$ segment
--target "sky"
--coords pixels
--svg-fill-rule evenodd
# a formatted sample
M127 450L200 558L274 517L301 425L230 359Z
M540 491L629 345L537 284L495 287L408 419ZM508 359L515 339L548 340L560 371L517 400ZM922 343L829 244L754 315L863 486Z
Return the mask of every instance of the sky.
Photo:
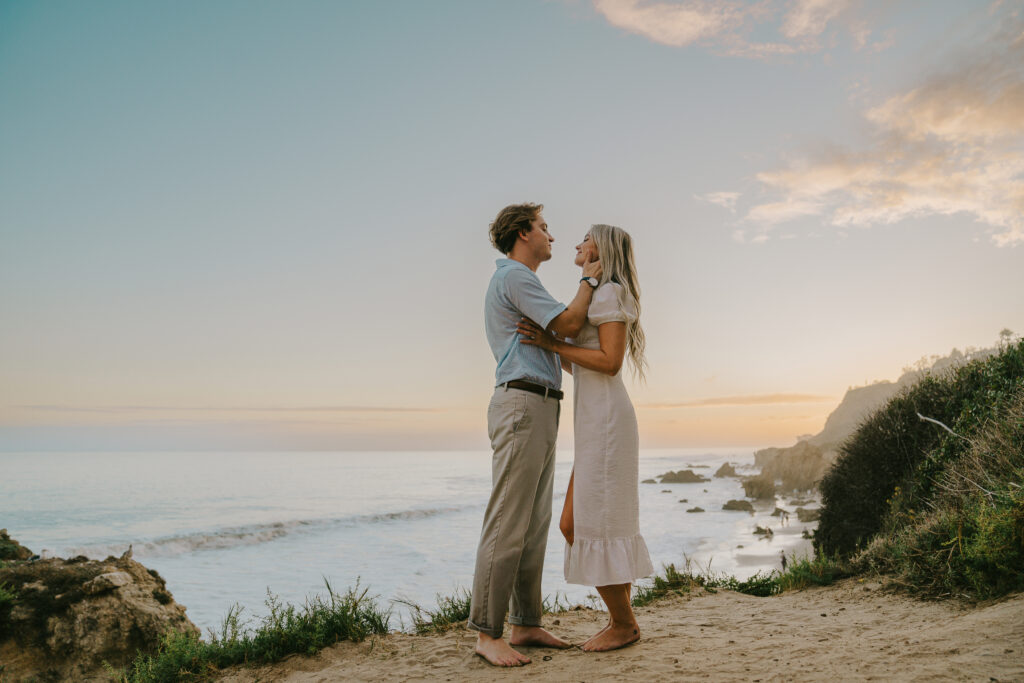
M489 244L487 226L505 204L543 202L555 249L537 273L554 297L568 302L578 287L573 248L596 222L622 226L634 238L649 367L646 384L627 377L644 448L787 445L819 429L849 387L896 378L920 357L995 344L1001 330L1024 331L1024 1L690 0L345 1L0 2L0 451L487 449L486 412L496 365L483 335L483 297L498 254ZM572 444L571 409L564 411L559 445Z

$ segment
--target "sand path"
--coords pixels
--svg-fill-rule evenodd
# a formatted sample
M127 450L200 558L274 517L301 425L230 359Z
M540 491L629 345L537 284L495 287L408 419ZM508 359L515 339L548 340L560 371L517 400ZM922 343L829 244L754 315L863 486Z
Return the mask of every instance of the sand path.
M704 680L721 681L852 681L865 680L934 681L939 680L1024 681L1024 593L987 606L968 609L949 603L924 602L882 590L880 584L850 579L832 586L796 591L765 599L727 591L669 598L637 611L644 637L638 644L611 653L591 653L522 648L534 663L512 671L493 668L472 653L475 634L462 628L431 636L396 634L359 643L340 643L312 657L296 656L277 664L256 669L235 668L218 680L226 682L415 681L624 681ZM584 609L547 617L548 628L578 644L606 622L604 612Z

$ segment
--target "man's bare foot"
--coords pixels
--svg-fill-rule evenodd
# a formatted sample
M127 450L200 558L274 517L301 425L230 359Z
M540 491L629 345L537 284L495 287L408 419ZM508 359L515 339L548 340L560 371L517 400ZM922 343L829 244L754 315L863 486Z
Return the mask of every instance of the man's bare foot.
M570 643L552 634L543 628L535 626L519 626L513 625L511 629L510 639L510 643L517 646L526 645L564 649L571 647Z
M640 637L638 625L634 624L613 624L586 642L581 648L586 651L592 652L613 650L637 641Z
M494 666L510 667L521 666L532 662L529 658L514 650L501 638L493 638L483 633L478 633L475 652Z

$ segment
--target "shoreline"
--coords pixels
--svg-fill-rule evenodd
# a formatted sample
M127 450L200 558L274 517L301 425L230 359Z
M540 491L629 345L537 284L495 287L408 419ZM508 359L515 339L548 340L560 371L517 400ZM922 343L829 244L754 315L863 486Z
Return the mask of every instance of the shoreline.
M585 653L580 650L521 648L534 662L509 671L490 666L472 652L475 634L461 625L428 636L392 633L359 643L338 643L313 656L295 655L273 665L225 669L215 680L225 683L400 680L478 681L528 678L539 681L640 679L651 681L708 678L718 681L907 680L1024 680L1024 594L1017 593L995 602L969 607L961 603L924 601L885 589L879 580L848 578L829 586L796 590L765 598L724 590L695 590L690 594L667 597L636 610L643 637L638 643L610 653ZM545 626L578 644L604 625L607 613L584 607L546 616Z

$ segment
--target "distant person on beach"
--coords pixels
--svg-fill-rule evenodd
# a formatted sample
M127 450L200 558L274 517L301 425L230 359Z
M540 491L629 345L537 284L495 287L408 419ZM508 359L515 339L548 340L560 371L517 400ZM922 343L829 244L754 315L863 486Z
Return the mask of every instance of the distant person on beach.
M618 648L640 639L639 627L631 606L631 583L654 573L648 550L639 529L638 457L639 449L637 420L620 372L627 352L634 370L643 379L645 339L640 323L639 289L630 235L620 228L595 224L576 248L575 264L582 267L599 258L603 271L581 332L561 341L532 320L520 324L522 344L559 353L563 367L574 376L574 418L575 460L559 525L567 541L564 572L567 583L595 586L610 612L608 625L581 645L584 651L604 651Z
M564 337L576 335L583 329L595 287L603 273L596 259L585 265L577 294L568 307L552 298L535 274L540 264L550 259L552 238L542 214L543 204L512 205L501 210L490 227L491 242L506 258L499 259L485 296L485 333L497 364L495 389L487 411L488 431L492 446L492 492L485 512L477 554L468 627L479 631L475 651L495 666L521 666L531 659L513 649L502 637L506 612L511 625L510 644L565 648L571 644L541 628L542 604L541 580L551 514L556 439L560 410L562 369L557 355L547 349L519 344L517 325L524 317L537 321L541 328Z

